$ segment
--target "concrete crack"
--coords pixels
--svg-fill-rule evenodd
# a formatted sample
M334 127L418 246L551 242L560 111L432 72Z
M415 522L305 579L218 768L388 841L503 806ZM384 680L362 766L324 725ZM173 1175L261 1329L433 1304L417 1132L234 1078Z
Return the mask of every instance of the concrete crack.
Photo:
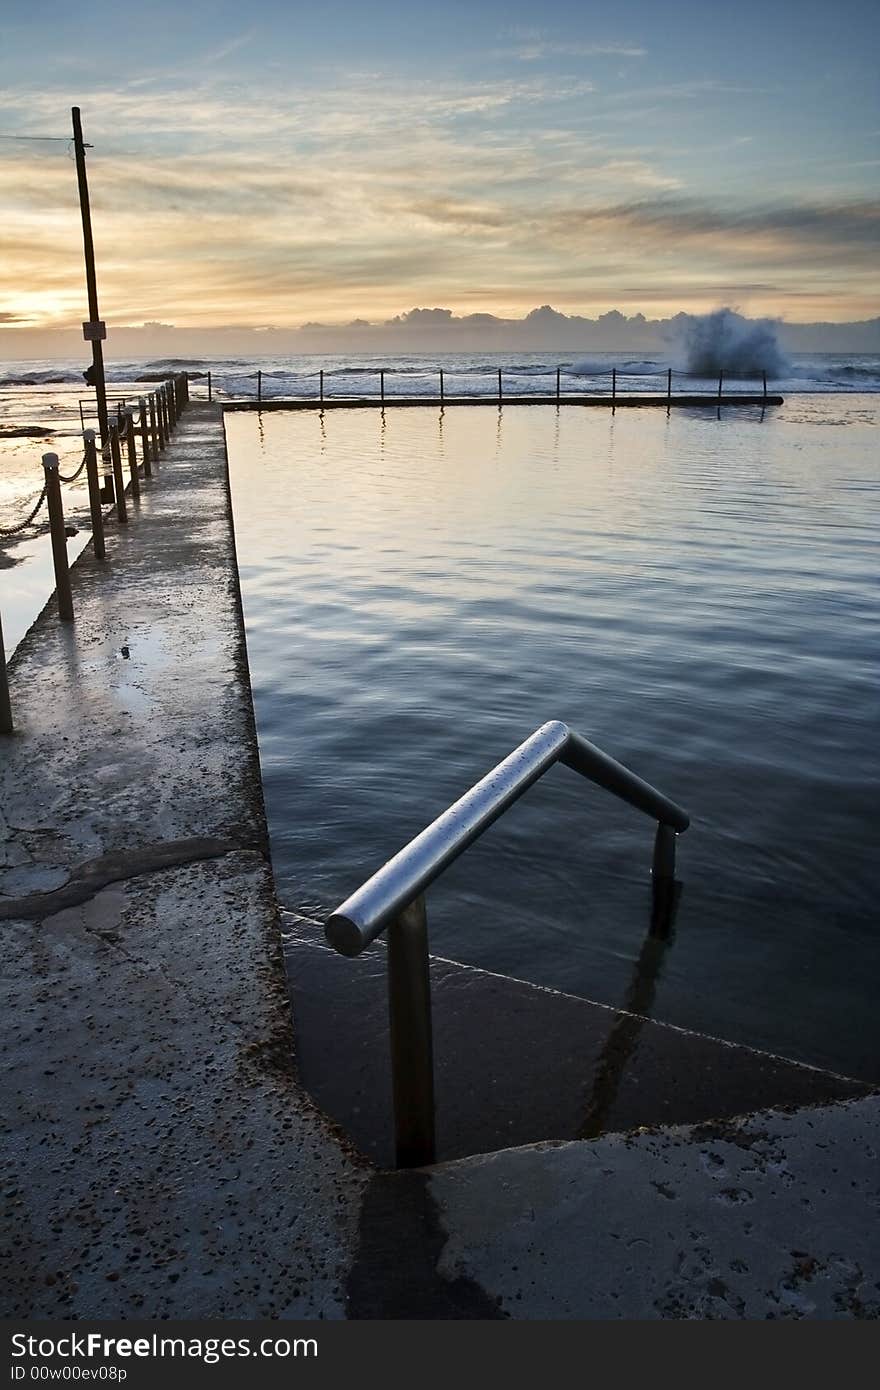
M112 852L98 857L74 868L70 880L58 889L0 902L0 920L35 920L44 918L88 901L109 884L126 880L167 868L177 868L196 861L218 858L232 852L257 849L256 845L209 837L190 837L160 842L136 849Z

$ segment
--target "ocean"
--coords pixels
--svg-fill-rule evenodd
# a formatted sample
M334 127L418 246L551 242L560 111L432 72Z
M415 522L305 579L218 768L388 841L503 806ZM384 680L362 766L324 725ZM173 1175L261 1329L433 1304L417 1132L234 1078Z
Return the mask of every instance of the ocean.
M553 770L430 890L431 947L439 954L611 1004L641 1001L655 1017L875 1081L880 1068L877 812L880 645L876 584L880 512L880 359L839 355L793 360L768 386L786 397L782 407L589 412L565 406L239 414L226 419L248 645L276 879L283 905L316 921L543 721L559 717L688 808L693 823L678 845L682 891L673 933L644 980L652 826L563 768ZM116 364L109 375L120 395L171 370L211 371L217 397L254 395L259 366L264 395L314 397L322 368L327 395L376 395L382 366L387 394L427 395L442 365L447 394L493 393L500 365L507 397L547 389L595 393L617 368L619 391L661 390L669 362L611 353L581 358L522 354L394 359L341 358ZM67 463L79 458L79 387L72 363L7 365L0 424L52 426L51 438L0 438L0 524L10 523L40 481L39 454L52 446ZM0 548L0 609L9 647L21 636L48 592L48 539L28 534ZM675 377L674 390L718 389L711 377ZM72 486L69 512L83 527L83 496Z

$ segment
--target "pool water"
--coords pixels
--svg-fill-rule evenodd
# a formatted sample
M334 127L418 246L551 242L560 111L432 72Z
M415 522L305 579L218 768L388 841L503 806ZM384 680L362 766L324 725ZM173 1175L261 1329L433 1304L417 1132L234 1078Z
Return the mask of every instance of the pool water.
M503 406L227 414L226 423L243 599L275 873L283 905L318 920L543 721L561 718L691 811L692 825L677 847L682 891L672 936L644 979L653 825L563 767L554 768L432 887L427 898L432 949L441 955L604 1002L650 1009L655 1017L859 1076L880 1079L878 884L878 684L877 541L880 534L880 411L873 397L792 396L778 409L712 412Z

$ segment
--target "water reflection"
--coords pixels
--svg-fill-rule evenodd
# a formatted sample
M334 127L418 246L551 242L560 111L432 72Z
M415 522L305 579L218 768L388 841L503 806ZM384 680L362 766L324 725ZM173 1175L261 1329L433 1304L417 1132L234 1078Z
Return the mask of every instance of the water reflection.
M584 1119L576 1137L583 1139L594 1138L606 1130L631 1058L645 1025L652 1015L658 981L662 973L664 963L673 943L675 917L682 890L680 881L669 885L656 885L653 893L651 926L634 965L631 979L622 1003L621 1010L597 1059L586 1103Z

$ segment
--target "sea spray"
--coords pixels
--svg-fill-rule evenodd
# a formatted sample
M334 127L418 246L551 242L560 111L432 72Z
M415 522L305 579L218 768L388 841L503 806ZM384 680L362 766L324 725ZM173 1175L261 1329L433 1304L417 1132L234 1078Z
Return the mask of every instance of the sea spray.
M748 319L727 307L704 315L678 315L673 343L677 355L679 368L694 376L714 378L721 370L737 378L760 377L764 371L770 377L780 377L786 373L789 365L778 341L778 324L771 319Z

